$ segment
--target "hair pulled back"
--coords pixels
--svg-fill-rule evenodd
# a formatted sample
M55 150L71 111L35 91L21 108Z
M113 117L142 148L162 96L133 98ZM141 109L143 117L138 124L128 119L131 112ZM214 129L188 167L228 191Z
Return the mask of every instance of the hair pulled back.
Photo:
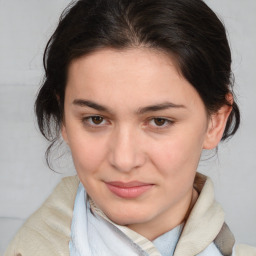
M45 78L37 97L35 104L35 110L40 130L44 137L51 142L46 154L48 156L50 149L59 138L64 108L64 99L68 68L71 61L98 49L108 47L118 49L123 49L135 47L144 47L156 49L165 52L174 58L181 73L197 91L202 99L206 109L209 114L216 112L224 104L230 105L226 98L228 93L232 93L233 82L231 68L231 54L224 26L213 11L201 0L80 0L71 3L64 11L60 18L59 24L47 44L44 55ZM232 105L232 111L229 117L222 139L223 140L234 134L238 129L240 121L239 110L234 98Z

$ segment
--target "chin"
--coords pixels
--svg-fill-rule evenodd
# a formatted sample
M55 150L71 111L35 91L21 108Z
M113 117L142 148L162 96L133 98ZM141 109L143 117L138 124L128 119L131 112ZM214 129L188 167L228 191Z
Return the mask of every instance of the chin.
M145 212L142 214L139 210L133 211L126 210L125 212L110 212L106 214L109 219L116 224L124 226L143 223L149 221L151 218L150 214L148 214Z

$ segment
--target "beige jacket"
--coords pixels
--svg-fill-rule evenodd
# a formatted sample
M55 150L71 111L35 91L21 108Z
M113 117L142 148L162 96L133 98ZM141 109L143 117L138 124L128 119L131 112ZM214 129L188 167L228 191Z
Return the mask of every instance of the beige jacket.
M41 207L29 218L18 232L4 254L4 256L69 256L69 244L71 229L72 214L79 181L78 177L74 176L65 178L61 181L54 191ZM202 175L198 174L195 183L195 188L200 191L200 195L187 221L175 251L174 256L192 256L196 255L205 249L213 241L224 255L231 255L234 242L233 236L224 222L224 214L222 208L214 199L213 185L210 179ZM256 256L256 249L245 245L237 245L235 248L235 256Z

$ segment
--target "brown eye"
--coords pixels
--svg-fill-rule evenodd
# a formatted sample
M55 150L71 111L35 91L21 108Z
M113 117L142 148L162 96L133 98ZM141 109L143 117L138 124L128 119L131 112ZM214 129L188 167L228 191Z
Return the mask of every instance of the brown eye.
M98 125L102 123L104 119L103 117L99 116L92 116L91 119L92 123Z
M174 121L163 117L153 117L149 119L148 123L149 127L153 129L157 129L159 132L159 129L163 130L164 129L170 128L174 123Z
M96 115L94 116L89 116L82 118L82 122L85 127L92 128L102 128L110 125L110 124L109 120L108 120L101 116Z
M165 125L167 120L163 118L154 118L154 122L156 126L161 126Z

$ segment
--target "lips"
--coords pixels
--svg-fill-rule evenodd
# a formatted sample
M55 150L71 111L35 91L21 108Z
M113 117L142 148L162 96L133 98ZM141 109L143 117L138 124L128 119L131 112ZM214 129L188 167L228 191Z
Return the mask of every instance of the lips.
M140 196L145 193L153 187L153 184L150 184L137 181L132 181L127 183L118 181L114 181L112 182L106 182L106 185L111 192L117 196L123 198L129 199L136 198Z

